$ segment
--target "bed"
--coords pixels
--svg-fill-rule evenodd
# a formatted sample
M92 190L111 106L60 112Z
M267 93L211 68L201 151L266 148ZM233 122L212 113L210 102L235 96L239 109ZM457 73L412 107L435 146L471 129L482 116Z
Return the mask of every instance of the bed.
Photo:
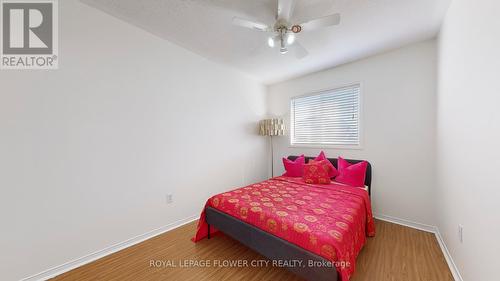
M261 182L213 196L208 201L201 215L196 235L193 240L198 241L220 231L273 261L273 265L284 267L307 280L322 281L348 281L355 270L355 258L365 243L367 236L373 236L375 232L369 196L371 192L371 165L368 164L365 181L368 190L338 184L324 185L305 184L300 178L277 177ZM333 165L337 167L337 159L328 158ZM351 163L356 163L361 161L347 159ZM295 160L297 156L289 156L288 159Z

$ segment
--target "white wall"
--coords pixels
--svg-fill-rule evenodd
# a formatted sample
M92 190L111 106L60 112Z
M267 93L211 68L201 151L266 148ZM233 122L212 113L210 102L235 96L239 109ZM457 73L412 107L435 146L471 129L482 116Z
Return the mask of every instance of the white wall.
M289 118L289 101L291 97L356 82L362 82L363 116L363 150L324 149L328 156L333 157L341 156L349 158L369 160L373 166L372 199L374 212L378 215L390 216L409 220L420 223L434 225L435 221L433 208L434 180L436 72L436 42L433 40L413 45L356 62L268 87L269 110L271 114ZM275 138L275 175L283 172L281 157L293 154L317 155L320 150L308 148L289 148L289 137Z
M60 29L60 69L53 71L0 71L0 280L15 280L23 278L181 219L199 214L208 195L264 179L268 172L266 139L257 135L256 123L266 112L265 87L251 79L200 57L74 0L59 1ZM174 193L174 204L166 205L166 193Z
M498 281L500 242L500 213L499 209L500 191L500 152L498 148L500 133L500 85L498 81L500 77L500 18L498 14L500 2L492 0L469 1L454 0L449 10L440 34L439 47L439 78L437 126L438 192L436 198L439 229L455 262L459 269L464 280ZM464 225L463 244L458 239L458 224Z

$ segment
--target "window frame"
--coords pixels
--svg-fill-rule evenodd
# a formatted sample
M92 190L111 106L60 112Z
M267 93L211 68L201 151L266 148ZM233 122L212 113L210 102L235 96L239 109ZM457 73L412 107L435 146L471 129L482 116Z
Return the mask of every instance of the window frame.
M363 82L352 82L352 83L336 85L328 88L312 91L305 94L290 97L289 102L289 126L290 130L289 139L289 148L308 148L319 149L317 148L334 149L357 150L362 150L364 147L364 132L363 125L364 121L363 116L364 109L363 104ZM358 125L359 133L358 131L359 141L358 145L344 145L322 144L300 144L302 143L293 144L292 141L294 126L294 118L292 117L293 109L293 100L299 98L323 94L324 93L334 91L341 88L355 86L359 86L358 111Z

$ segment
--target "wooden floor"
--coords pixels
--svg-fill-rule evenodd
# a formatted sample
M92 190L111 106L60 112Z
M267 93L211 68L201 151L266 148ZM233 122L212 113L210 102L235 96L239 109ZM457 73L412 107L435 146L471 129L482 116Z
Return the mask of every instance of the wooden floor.
M195 232L195 223L191 223L76 269L54 278L53 280L210 280L218 281L223 280L302 280L284 269L270 266L266 267L180 267L182 261L219 260L246 260L250 265L252 260L265 260L263 257L235 241L225 236L216 236L209 240L206 239L195 244L189 240ZM433 234L381 221L376 221L377 233L376 237L370 238L358 257L356 265L356 271L351 281L414 281L445 281L453 279L436 239ZM164 265L159 267L150 266L151 261L164 261Z

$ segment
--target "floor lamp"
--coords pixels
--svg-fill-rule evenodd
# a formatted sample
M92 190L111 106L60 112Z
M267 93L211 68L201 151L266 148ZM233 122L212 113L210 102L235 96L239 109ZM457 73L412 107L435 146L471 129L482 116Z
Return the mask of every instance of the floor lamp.
M273 178L274 176L274 162L273 143L272 138L273 140L273 136L281 136L285 135L285 129L284 120L281 118L274 118L270 119L265 119L260 121L259 124L259 134L263 136L268 136L270 137L271 149L271 174Z

